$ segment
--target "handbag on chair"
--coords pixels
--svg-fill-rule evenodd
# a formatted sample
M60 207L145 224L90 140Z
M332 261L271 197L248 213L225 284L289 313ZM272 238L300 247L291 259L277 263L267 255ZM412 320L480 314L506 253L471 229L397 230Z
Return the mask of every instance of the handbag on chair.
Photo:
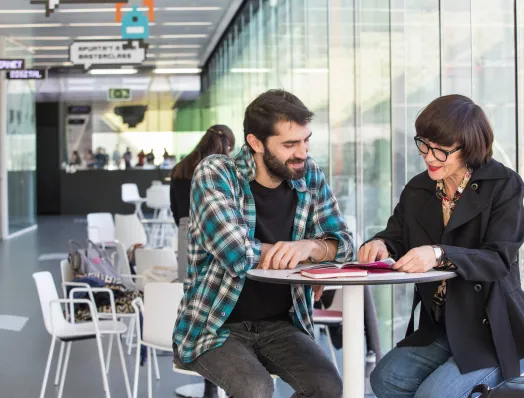
M491 389L487 385L483 384L478 385L474 388L469 396L471 398L511 398L524 397L524 377L518 377L511 379L507 380L495 387ZM481 393L481 395L474 395L478 393Z

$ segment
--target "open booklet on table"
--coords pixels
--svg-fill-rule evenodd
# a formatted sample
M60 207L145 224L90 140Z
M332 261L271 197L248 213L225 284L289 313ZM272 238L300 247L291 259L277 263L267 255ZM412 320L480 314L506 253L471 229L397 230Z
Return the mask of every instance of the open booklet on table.
M316 279L331 278L364 277L371 273L375 273L394 272L393 267L395 260L388 258L386 259L369 263L360 263L356 262L346 263L324 263L311 265L300 269L295 273L299 273L303 276Z

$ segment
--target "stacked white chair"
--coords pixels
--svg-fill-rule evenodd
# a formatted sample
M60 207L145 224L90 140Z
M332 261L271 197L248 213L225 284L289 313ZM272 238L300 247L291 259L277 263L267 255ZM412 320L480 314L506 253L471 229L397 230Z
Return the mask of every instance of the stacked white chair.
M88 238L94 243L99 245L103 247L108 246L113 246L115 239L115 224L111 213L91 213L87 215L87 225Z
M148 243L147 234L143 225L138 216L134 214L127 215L115 214L115 239L123 244L127 251L132 245L139 244L145 245Z
M126 203L133 204L135 207L135 214L141 219L145 218L142 211L142 204L146 202L146 199L140 197L139 191L137 185L132 183L122 184L121 193L122 201Z
M150 229L150 237L149 242L152 247L164 247L169 246L172 239L176 234L176 227L173 223L173 216L170 207L170 187L167 185L152 185L146 192L147 206L154 210L153 222L155 222Z

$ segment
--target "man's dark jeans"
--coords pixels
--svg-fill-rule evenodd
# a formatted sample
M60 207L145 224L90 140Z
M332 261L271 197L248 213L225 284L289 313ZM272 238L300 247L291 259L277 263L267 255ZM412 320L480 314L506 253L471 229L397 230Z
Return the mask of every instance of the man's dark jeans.
M228 396L236 398L271 398L274 390L274 384L270 374L276 374L296 391L293 397L338 398L342 396L342 381L333 363L314 341L288 321L264 321L262 322L245 322L224 324L224 328L231 330L229 338L222 346L206 352L191 363L181 364L175 352L175 362L187 369L197 372L208 380L225 390Z

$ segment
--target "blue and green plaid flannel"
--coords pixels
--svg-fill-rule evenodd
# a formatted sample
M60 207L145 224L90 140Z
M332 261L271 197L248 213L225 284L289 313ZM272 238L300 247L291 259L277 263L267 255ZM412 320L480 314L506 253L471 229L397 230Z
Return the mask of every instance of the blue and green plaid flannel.
M179 358L184 362L191 362L204 352L222 345L229 335L229 331L222 327L232 311L240 295L248 270L257 267L261 253L261 242L254 237L256 218L255 204L249 184L257 176L254 158L245 145L242 150L234 159L220 155L211 156L203 160L195 171L192 183L188 234L189 240L188 276L184 283L185 294L181 302L172 340L177 345ZM292 235L292 240L330 238L338 241L336 261L345 262L353 257L353 247L351 235L323 173L313 159L308 158L306 175L303 179L288 181L290 187L296 190L298 199ZM291 285L293 305L292 312L295 325L313 338L312 303L312 286Z

